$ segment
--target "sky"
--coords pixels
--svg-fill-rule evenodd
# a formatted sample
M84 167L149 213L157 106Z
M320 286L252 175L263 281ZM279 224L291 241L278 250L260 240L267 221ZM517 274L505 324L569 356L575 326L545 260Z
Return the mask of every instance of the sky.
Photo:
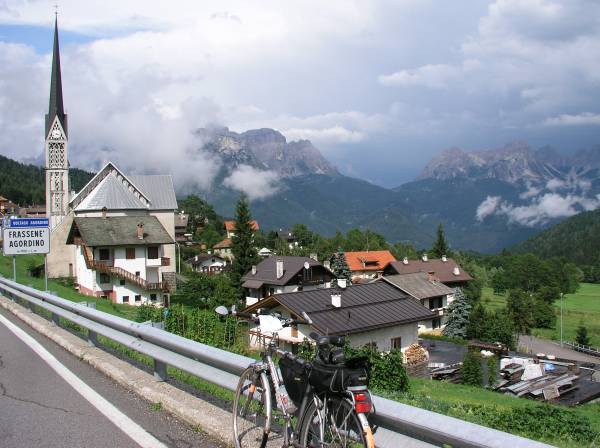
M361 1L355 0L170 1L132 0L75 1L61 1L58 14L65 105L69 115L70 161L73 166L94 169L110 158L128 171L149 172L173 171L177 182L193 176L200 185L209 185L218 162L196 151L200 144L192 130L211 124L225 125L238 132L267 126L281 131L289 140L310 139L342 172L389 188L414 179L432 156L453 145L468 150L500 147L514 140L526 140L534 147L551 145L566 153L600 144L600 3L596 0L436 0ZM0 0L0 154L23 160L38 159L43 151L43 124L48 102L54 9L54 1Z

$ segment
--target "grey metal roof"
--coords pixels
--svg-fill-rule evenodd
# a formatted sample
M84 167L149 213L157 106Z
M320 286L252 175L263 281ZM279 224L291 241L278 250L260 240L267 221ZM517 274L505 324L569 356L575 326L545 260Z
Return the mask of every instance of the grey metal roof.
M127 187L124 183L120 181L113 175L109 174L91 191L75 209L76 211L95 210L100 210L105 207L109 210L140 209L149 209Z
M176 210L178 207L173 182L171 175L128 175L127 177L139 188L144 192L151 202L150 209L155 210Z
M454 293L454 290L445 285L436 279L430 280L428 274L419 272L419 273L393 275L380 278L382 281L386 281L399 288L403 291L418 299L432 298Z
M250 272L246 273L242 278L243 281L250 280L259 280L265 283L275 285L285 285L300 273L304 268L304 263L308 262L309 266L323 269L324 272L329 272L320 263L309 257L293 256L271 256L259 263L256 267L256 274L254 275ZM284 275L278 280L276 276L276 259L280 259L283 261Z
M121 216L117 217L75 217L67 240L67 244L73 244L74 237L80 236L85 244L92 247L106 246L174 244L174 241L159 221L155 216ZM140 222L144 225L144 236L142 240L137 237L137 226Z
M376 282L367 284L349 286L344 289L321 289L291 293L275 294L247 308L248 312L264 307L272 307L279 303L298 316L305 312L309 315L313 322L313 326L321 332L331 334L351 334L407 323L430 319L437 316L426 308L417 300L409 296L397 288L385 282ZM341 307L336 308L331 305L331 294L337 292L341 293Z
M419 272L432 272L441 282L445 283L464 282L474 279L465 271L451 258L447 258L446 261L439 259L428 259L426 262L421 259L417 260L408 260L408 264L404 264L402 261L390 262L384 270L384 274L405 274ZM459 267L459 275L454 275L453 271L455 267Z
M241 286L245 288L254 289L258 289L262 287L264 283L264 282L257 280L246 280Z

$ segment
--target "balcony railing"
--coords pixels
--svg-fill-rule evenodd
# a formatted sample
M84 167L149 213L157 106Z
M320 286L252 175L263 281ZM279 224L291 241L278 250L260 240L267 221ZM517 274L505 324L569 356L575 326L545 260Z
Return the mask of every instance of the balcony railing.
M162 257L160 258L161 262L161 266L170 266L170 258L168 257Z

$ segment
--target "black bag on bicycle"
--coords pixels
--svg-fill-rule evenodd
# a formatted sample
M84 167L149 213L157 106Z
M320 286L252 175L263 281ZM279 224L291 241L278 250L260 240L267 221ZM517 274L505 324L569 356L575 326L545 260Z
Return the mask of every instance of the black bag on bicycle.
M366 358L357 358L338 364L325 363L321 360L315 359L312 366L309 377L309 381L313 388L320 392L328 392L339 393L345 391L348 387L364 386L368 386L369 380L369 366Z
M283 382L290 397L297 406L300 406L307 387L309 375L307 369L307 363L303 362L304 361L293 360L287 357L282 357L279 362L279 367L281 371Z

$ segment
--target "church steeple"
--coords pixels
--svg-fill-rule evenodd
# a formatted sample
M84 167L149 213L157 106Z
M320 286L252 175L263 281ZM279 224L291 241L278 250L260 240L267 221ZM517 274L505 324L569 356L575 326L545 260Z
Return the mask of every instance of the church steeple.
M67 117L64 111L60 60L59 41L58 35L57 16L55 22L53 52L49 105L48 113L46 116L46 124L45 128L47 137L56 116L60 121L60 123L66 135L67 133Z

